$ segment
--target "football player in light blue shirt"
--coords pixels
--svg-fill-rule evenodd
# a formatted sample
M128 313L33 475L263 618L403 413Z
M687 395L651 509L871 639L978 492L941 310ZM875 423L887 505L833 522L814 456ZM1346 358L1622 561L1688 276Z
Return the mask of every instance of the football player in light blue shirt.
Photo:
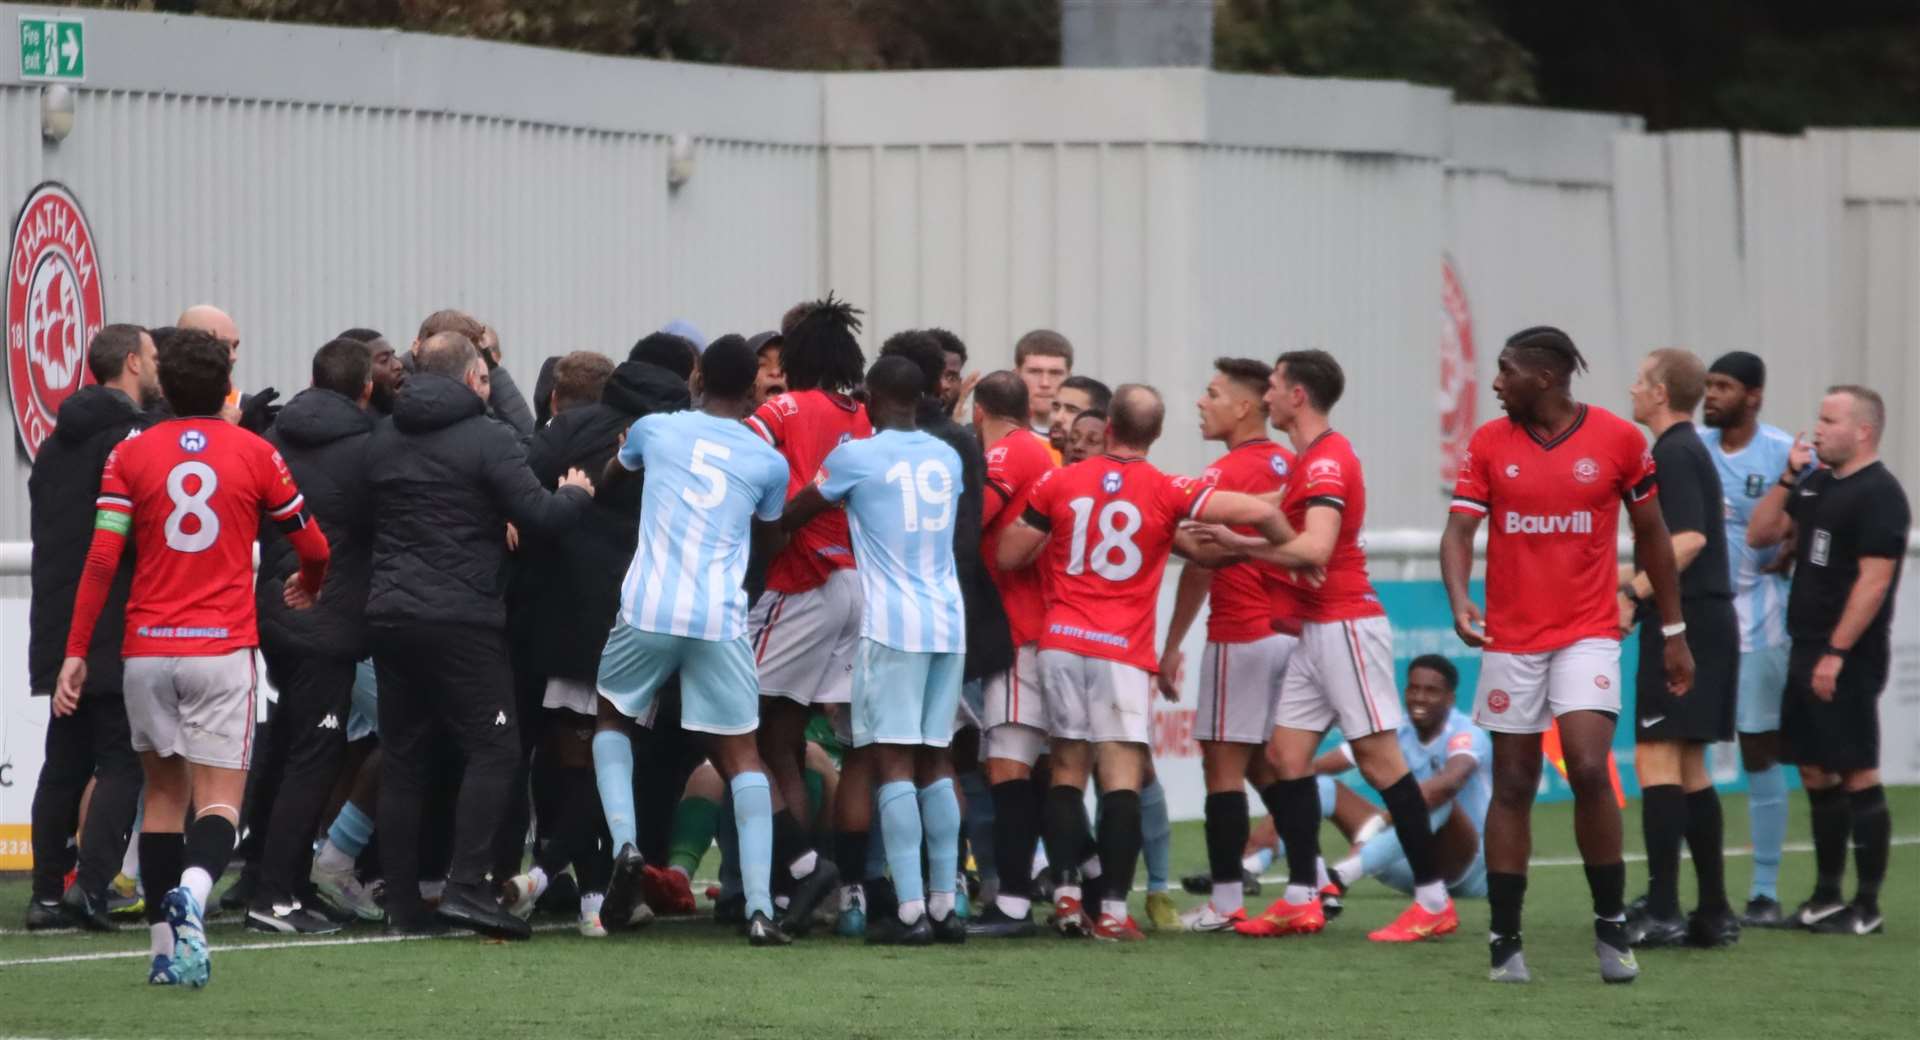
M905 357L889 356L873 364L866 381L874 437L840 444L824 461L819 482L796 496L781 524L790 530L836 502L845 504L865 599L851 704L854 747L872 748L883 846L899 899L897 921L868 921L868 942L910 944L965 940L965 924L954 910L961 819L948 752L962 680L965 643L964 611L953 551L954 522L961 487L962 465L958 454L941 440L916 428L916 410L926 376ZM923 891L920 857L923 835L928 850L927 891Z
M622 587L620 610L602 654L596 684L601 699L592 750L597 783L616 855L600 916L603 927L613 931L644 922L646 915L637 891L645 865L636 847L631 724L653 725L658 688L677 671L681 676L683 728L708 735L711 761L731 785L750 940L754 946L783 945L790 940L774 922L770 890L774 816L769 780L756 748L759 688L745 629L746 596L742 588L754 520L776 521L782 512L788 476L787 461L739 421L750 412L758 358L735 336L718 341L704 354L693 388L703 399L699 410L643 416L630 427L603 480L613 482L634 471L645 470L637 549Z
M1459 674L1451 662L1439 655L1422 655L1410 663L1404 695L1407 713L1396 734L1403 754L1430 810L1438 864L1452 896L1484 899L1487 887L1482 835L1492 792L1492 749L1490 737L1454 706ZM1367 840L1345 860L1331 867L1331 876L1344 890L1363 877L1372 877L1401 892L1413 891L1413 874L1393 830L1389 828ZM1344 745L1324 756L1319 771L1344 772L1354 761Z
M1728 555L1742 642L1735 722L1749 779L1749 813L1755 868L1743 924L1755 927L1786 926L1777 897L1777 880L1788 817L1786 770L1778 763L1781 708L1790 645L1785 621L1789 579L1776 568L1781 548L1753 549L1747 545L1747 527L1753 510L1788 467L1795 439L1781 429L1758 422L1765 379L1764 361L1751 353L1736 351L1718 358L1709 369L1703 415L1707 429L1701 434L1719 471L1724 494Z

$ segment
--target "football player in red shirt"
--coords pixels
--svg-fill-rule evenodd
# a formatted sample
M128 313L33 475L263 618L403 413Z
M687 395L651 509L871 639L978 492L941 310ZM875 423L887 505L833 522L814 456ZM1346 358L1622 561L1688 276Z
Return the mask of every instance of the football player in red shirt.
M793 934L804 934L816 902L833 891L840 873L813 849L804 776L805 732L812 705L841 704L835 726L850 745L851 732L845 706L850 702L854 651L860 633L863 601L845 511L836 508L819 514L793 533L769 565L766 590L750 612L748 626L761 688L760 753L769 770L776 799L774 858L800 882L792 896L786 920L794 923ZM861 326L855 309L831 296L810 306L784 338L781 359L789 389L758 407L745 422L789 461L789 499L813 484L824 459L844 441L873 435L865 408L849 394L864 378L864 356L855 337ZM863 873L872 798L837 798L835 810L841 866ZM840 782L848 793L871 788L871 775L862 753L849 754Z
M972 394L972 418L986 455L981 555L1005 607L1016 660L1006 672L983 681L983 766L991 790L994 814L994 857L1000 880L1000 893L969 925L969 934L987 937L1031 936L1032 860L1039 832L1038 797L1032 778L1033 764L1045 753L1050 732L1037 662L1046 606L1039 568L1001 569L995 556L1003 534L1023 515L1033 486L1055 467L1046 439L1030 429L1028 388L1018 373L1002 370L981 377Z
M1494 793L1485 828L1493 981L1530 981L1521 950L1520 918L1531 846L1530 814L1542 767L1541 735L1557 720L1575 803L1576 832L1592 896L1601 976L1608 983L1631 982L1639 971L1625 934L1621 820L1607 762L1620 706L1616 544L1619 504L1625 501L1640 565L1652 585L1665 636L1663 655L1668 686L1677 697L1692 686L1693 662L1685 641L1676 563L1658 503L1651 455L1638 429L1615 415L1573 399L1570 379L1587 365L1568 335L1548 326L1516 332L1503 347L1493 388L1508 415L1476 430L1463 461L1441 547L1442 572L1459 637L1470 646L1484 648L1474 721L1493 733ZM1468 594L1475 532L1485 517L1493 519L1488 541L1485 615Z
M263 513L282 528L300 557L300 580L286 583L285 602L296 610L311 606L327 571L328 547L280 455L266 441L219 418L230 387L231 360L227 345L204 332L186 330L172 339L158 361L161 386L176 418L123 441L109 456L102 475L93 538L77 595L54 710L63 716L75 710L85 684L87 648L130 531L137 556L126 614L124 693L133 747L140 753L145 777L145 810L138 850L150 894L151 984L204 986L210 977L202 908L231 856L252 746L257 637L251 552ZM188 828L184 816L191 803L196 815Z
M1181 646L1203 603L1210 606L1194 734L1200 743L1206 784L1205 825L1212 890L1211 901L1182 918L1191 931L1224 932L1245 918L1241 855L1250 833L1246 781L1265 793L1277 778L1261 751L1270 737L1280 685L1299 633L1300 605L1293 586L1268 565L1247 560L1214 570L1189 561L1183 568L1156 679L1163 695L1177 701L1185 665ZM1216 372L1198 403L1202 438L1225 443L1228 449L1201 477L1218 489L1259 495L1277 493L1286 483L1294 455L1269 438L1267 413L1263 401L1272 367L1255 359L1216 359Z
M1288 433L1296 451L1294 469L1282 497L1282 512L1299 537L1271 548L1241 542L1243 551L1286 568L1324 568L1324 581L1303 595L1303 625L1281 688L1270 751L1279 775L1272 797L1275 823L1287 852L1290 879L1285 893L1258 917L1234 925L1242 935L1273 936L1318 932L1325 926L1327 907L1320 894L1319 807L1312 760L1326 731L1338 724L1362 773L1383 798L1414 877L1414 903L1391 924L1368 935L1374 941L1410 943L1456 931L1458 919L1436 859L1427 806L1396 739L1403 711L1395 691L1391 627L1370 581L1360 540L1366 505L1364 474L1349 441L1329 426L1328 413L1344 393L1345 375L1335 358L1321 350L1286 352L1277 360L1265 399L1273 426Z
M1159 587L1179 524L1188 519L1254 527L1274 545L1293 534L1272 506L1248 495L1216 490L1205 482L1164 474L1146 461L1146 453L1162 431L1165 405L1153 387L1130 383L1113 396L1108 453L1044 475L1035 484L1019 520L1003 531L994 556L1002 571L1031 566L1045 549L1044 576L1051 594L1039 640L1039 664L1051 731L1052 786L1045 806L1048 846L1055 850L1088 848L1084 793L1096 744L1102 789L1098 850L1105 898L1091 930L1095 938L1126 942L1144 938L1127 913L1126 901L1142 846L1140 789L1149 767L1149 721L1156 656L1155 628ZM1075 862L1055 855L1055 924L1064 934L1083 934L1088 926Z

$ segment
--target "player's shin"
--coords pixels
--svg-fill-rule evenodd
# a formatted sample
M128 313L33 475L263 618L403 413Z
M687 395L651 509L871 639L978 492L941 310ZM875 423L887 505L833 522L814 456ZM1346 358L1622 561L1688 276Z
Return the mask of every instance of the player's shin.
M899 903L898 915L902 923L912 924L925 910L924 889L920 856L923 834L917 793L911 781L897 780L881 784L878 795L878 809L888 861Z
M203 907L215 885L231 859L236 845L237 832L233 822L217 812L208 809L202 811L189 827L185 836L185 866L181 874L180 884L188 889Z
M1098 843L1101 865L1103 899L1101 912L1123 921L1127 916L1127 900L1132 888L1133 875L1142 847L1141 795L1137 791L1115 790L1102 794Z
M1436 913L1445 908L1448 898L1437 867L1428 810L1419 785L1408 772L1380 792L1391 815L1394 828L1414 877L1416 901L1429 913Z
M1269 790L1277 788L1275 800L1279 803L1274 818L1288 863L1289 881L1285 896L1287 902L1298 905L1312 901L1317 888L1319 850L1318 835L1320 820L1318 792L1311 776L1276 782Z
M595 733L592 742L592 752L596 781L615 852L636 841L637 828L635 814L633 782L634 766L632 747L628 734L615 730L602 730Z
M952 777L942 777L917 792L920 818L924 829L928 863L929 911L935 921L944 920L954 909L958 862L961 815Z
M1222 914L1230 915L1244 906L1241 852L1246 843L1250 827L1245 791L1211 792L1205 800L1205 829L1214 908Z
M773 912L770 889L773 842L772 807L770 782L764 773L744 772L735 776L730 783L739 853L741 881L746 901L746 912L749 919L757 912L772 918Z
M1140 790L1142 852L1147 873L1147 887L1149 892L1165 892L1169 882L1172 831L1165 791L1156 776Z

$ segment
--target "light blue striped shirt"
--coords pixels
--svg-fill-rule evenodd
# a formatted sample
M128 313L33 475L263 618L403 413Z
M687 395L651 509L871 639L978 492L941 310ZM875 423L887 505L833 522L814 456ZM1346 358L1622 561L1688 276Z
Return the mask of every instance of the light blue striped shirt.
M776 520L783 510L789 473L786 460L741 422L694 411L645 416L633 424L617 457L625 469L645 471L638 546L622 585L620 620L642 631L714 641L729 641L744 635L747 598L743 585L750 547L752 518Z
M1781 550L1777 547L1758 551L1748 546L1746 536L1751 513L1786 470L1794 438L1777 427L1761 424L1751 442L1739 451L1730 454L1721 449L1721 430L1709 428L1700 432L1719 471L1725 502L1725 524L1732 584L1741 633L1741 652L1781 646L1788 642L1785 614L1790 580L1782 574L1761 574L1761 570L1775 562Z
M864 593L862 636L897 650L919 653L959 653L965 650L965 620L953 549L955 512L960 502L962 463L956 452L938 438L921 431L884 430L870 438L843 443L828 456L822 467L821 493L829 502L846 502L856 562Z

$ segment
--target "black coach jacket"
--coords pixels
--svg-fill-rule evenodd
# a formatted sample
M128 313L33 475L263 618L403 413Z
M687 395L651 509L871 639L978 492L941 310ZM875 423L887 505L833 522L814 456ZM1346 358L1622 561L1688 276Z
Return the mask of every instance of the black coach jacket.
M975 432L952 419L936 399L922 398L917 414L917 426L952 447L963 461L962 490L953 527L956 570L963 596L967 631L964 677L971 680L1005 671L1013 665L1014 651L1003 603L980 554L985 473L984 452Z
M591 504L591 496L577 488L550 494L528 469L526 453L513 428L486 415L486 404L462 383L438 375L415 374L398 391L391 418L378 424L369 443L367 471L376 522L366 620L373 625L459 624L501 630L505 622L506 523L513 522L523 534L559 536L579 521Z
M151 424L132 399L116 389L88 384L69 397L59 408L53 433L43 443L29 475L30 535L32 543L29 654L30 688L35 696L52 693L63 663L75 596L90 545L101 476L108 453L132 433ZM88 656L88 676L83 692L121 692L122 681L121 645L135 553L130 539L93 634Z
M517 666L534 675L592 681L619 603L620 587L637 545L642 475L636 474L599 493L581 523L558 539L525 533L515 563L513 587L509 597L510 636ZM534 436L527 449L530 467L542 487L553 488L570 467L580 467L598 482L622 435L640 416L687 409L691 402L687 383L672 372L647 362L629 361L617 367L597 403L573 408L556 416Z
M265 438L282 454L311 514L329 543L330 561L320 598L310 609L295 612L284 605L284 582L299 571L298 556L274 523L261 524L261 559L256 595L260 639L266 652L357 661L366 655L366 608L371 566L372 509L368 487L367 452L375 425L374 418L350 399L330 389L310 388L296 395L281 409Z

